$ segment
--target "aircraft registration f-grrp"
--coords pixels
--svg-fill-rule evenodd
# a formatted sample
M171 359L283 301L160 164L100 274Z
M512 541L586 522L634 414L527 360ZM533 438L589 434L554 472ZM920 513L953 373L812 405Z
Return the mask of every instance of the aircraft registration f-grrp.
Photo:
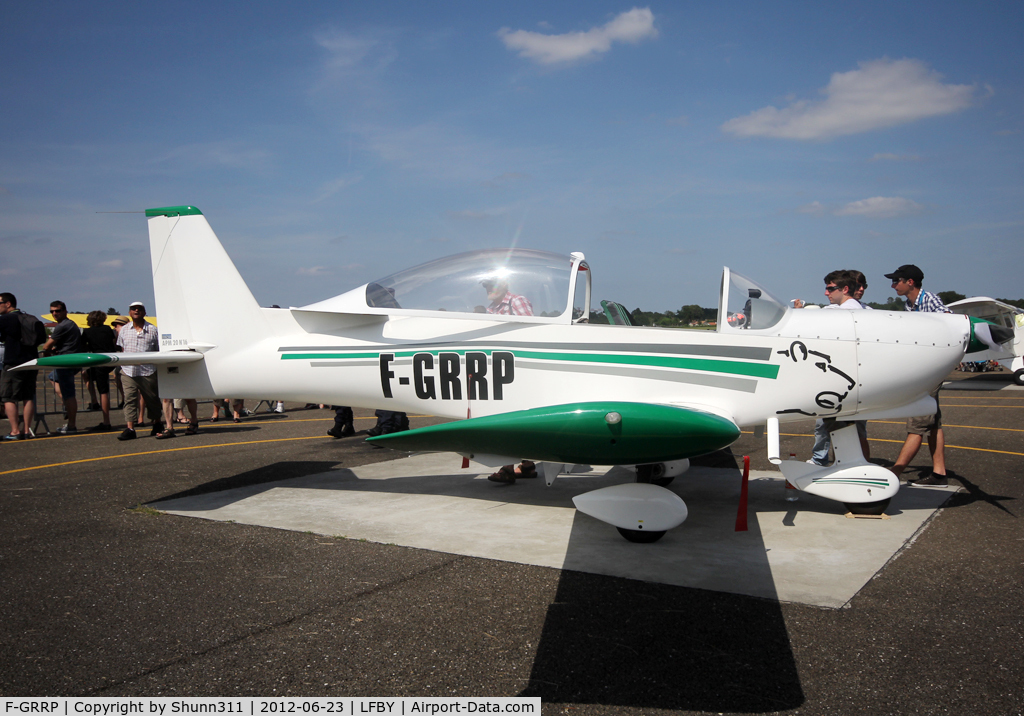
M201 212L191 205L147 210L161 348L158 353L57 355L22 366L156 364L162 396L257 398L272 395L279 399L420 412L461 420L372 438L375 442L406 451L451 451L495 467L528 458L539 463L548 484L574 464L635 465L638 481L586 493L574 499L577 509L614 525L631 541L653 541L687 517L683 500L662 485L687 468L689 458L731 445L743 427L767 427L769 456L797 488L867 511L881 512L900 486L892 472L864 460L852 425L841 421L905 417L935 412L930 393L962 359L973 337L969 317L926 313L792 310L748 279L726 268L722 279L717 332L631 326L621 305L602 301L611 324L590 324L591 272L582 253L564 255L529 249L480 250L437 260L392 275L315 304L290 309L260 308ZM828 468L779 458L779 423L817 417L838 419L833 437L836 459ZM210 311L210 287L230 302L230 310Z

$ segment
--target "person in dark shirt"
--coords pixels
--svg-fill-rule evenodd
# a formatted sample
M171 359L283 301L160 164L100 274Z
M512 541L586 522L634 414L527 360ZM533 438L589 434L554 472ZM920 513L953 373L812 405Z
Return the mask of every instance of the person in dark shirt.
M72 354L79 352L81 332L77 325L68 318L66 306L63 301L53 301L50 306L51 315L57 323L42 349L47 356ZM77 432L77 414L78 408L75 381L75 376L78 372L78 368L57 368L48 377L58 385L68 421L63 427L57 430L58 434L69 435Z
M85 351L89 353L113 353L118 352L115 333L111 327L106 325L107 315L100 310L90 312L87 316L88 327L82 331L82 340ZM103 415L103 419L101 423L90 429L90 432L108 432L112 429L110 415L110 379L111 367L93 367L86 370L99 396L99 402Z
M16 298L12 293L0 293L0 341L3 345L2 371L0 369L0 394L10 426L10 433L1 439L6 440L24 439L29 436L36 409L36 384L38 371L28 371L10 372L8 369L39 357L35 347L25 345L22 340L22 330ZM23 421L19 428L18 401L23 402Z

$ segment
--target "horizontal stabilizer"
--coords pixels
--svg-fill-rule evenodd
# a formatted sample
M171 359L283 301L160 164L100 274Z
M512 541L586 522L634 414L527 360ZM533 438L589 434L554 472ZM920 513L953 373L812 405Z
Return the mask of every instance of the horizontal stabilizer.
M590 463L608 465L641 464L679 460L714 451L732 443L741 433L732 420L691 408L642 403L600 402L551 406L463 420L370 438L371 442L406 451L449 451L471 456L477 453L511 455L534 460L561 463Z
M195 351L163 351L159 352L125 353L79 353L58 355L40 358L20 365L10 370L27 370L43 368L82 368L121 365L141 365L150 364L164 366L180 365L203 360L203 354Z

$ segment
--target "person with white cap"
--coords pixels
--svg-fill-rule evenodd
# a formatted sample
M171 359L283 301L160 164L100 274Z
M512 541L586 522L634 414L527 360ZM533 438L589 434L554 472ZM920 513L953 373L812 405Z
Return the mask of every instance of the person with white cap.
M158 385L155 365L151 364L125 365L122 369L122 378L125 394L124 413L126 428L117 439L128 440L136 438L135 425L138 419L138 394L142 395L153 426L151 434L155 436L163 431L161 400L158 394ZM132 324L122 327L118 334L117 343L125 353L154 352L159 351L159 335L155 326L145 321L146 311L143 303L137 301L130 304L129 315Z

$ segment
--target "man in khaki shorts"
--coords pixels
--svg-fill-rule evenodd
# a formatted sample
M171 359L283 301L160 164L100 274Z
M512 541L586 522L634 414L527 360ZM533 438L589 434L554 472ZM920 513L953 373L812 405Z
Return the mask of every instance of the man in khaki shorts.
M895 475L900 476L919 450L926 434L932 457L932 472L918 479L909 484L928 486L948 486L944 456L944 435L941 422L941 411L938 405L938 385L931 394L936 401L936 411L934 415L912 417L907 420L907 437L898 457L891 470ZM905 310L915 312L951 312L936 295L921 289L924 276L920 268L914 265L902 265L895 272L884 275L891 280L893 289L906 300Z

